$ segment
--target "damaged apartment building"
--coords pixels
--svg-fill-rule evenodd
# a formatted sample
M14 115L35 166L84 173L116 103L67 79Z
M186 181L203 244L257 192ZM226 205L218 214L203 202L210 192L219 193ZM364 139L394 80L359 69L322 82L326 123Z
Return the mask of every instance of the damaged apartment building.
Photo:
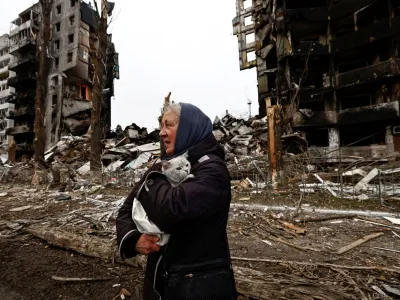
M58 142L63 135L82 135L88 132L90 125L92 102L92 89L95 71L90 56L98 51L99 41L96 31L97 24L96 13L92 6L80 0L54 0L51 15L51 38L47 54L51 59L52 63L48 79L48 87L45 105L46 109L44 123L46 134L46 149ZM14 138L17 150L17 157L25 154L30 155L34 152L33 144L34 134L33 127L35 115L35 99L37 83L36 75L39 69L38 50L41 33L41 7L38 3L19 14L18 18L12 21L9 37L9 53L13 56L8 68L14 75L8 79L7 83L13 90L8 102L16 106L8 112L7 118L15 122L6 129L6 134ZM105 93L103 124L103 135L111 130L111 99L114 95L114 78L118 78L118 55L111 40L112 36L108 34L108 43L105 66L107 70L104 89Z
M400 61L399 57L400 37L400 0L237 0L237 15L233 21L234 33L239 38L240 70L256 67L258 81L259 113L261 117L266 115L267 106L279 104L282 109L284 134L298 132L306 139L310 148L337 158L339 151L333 151L341 147L340 155L382 158L400 150Z
M0 154L6 153L8 145L12 137L7 137L6 132L6 128L14 126L14 122L6 117L9 111L14 109L14 105L8 102L10 96L14 93L14 89L8 85L7 81L10 76L10 72L12 76L12 72L8 71L8 64L10 63L11 57L9 53L9 34L4 35L0 36Z

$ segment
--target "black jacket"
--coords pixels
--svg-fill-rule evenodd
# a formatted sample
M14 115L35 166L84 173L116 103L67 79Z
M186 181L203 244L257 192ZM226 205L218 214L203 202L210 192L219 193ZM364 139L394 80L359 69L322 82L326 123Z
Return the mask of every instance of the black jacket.
M173 287L174 279L179 285L188 284L187 289L190 299L201 299L204 295L195 296L193 286L204 284L210 286L210 282L202 281L202 279L211 277L197 275L206 273L210 270L226 270L221 272L217 271L219 277L213 279L214 284L221 285L217 290L225 289L225 294L207 294L207 299L236 299L233 275L225 276L230 268L230 257L226 229L231 197L230 177L224 161L224 152L215 139L213 135L210 136L189 150L189 159L192 165L192 173L194 178L181 183L178 187L173 188L164 175L154 171L160 170L160 164L154 165L130 193L120 210L116 225L117 229L117 241L119 246L120 254L123 258L129 258L136 255L135 246L140 234L137 230L132 219L132 202L137 193L140 186L144 183L146 188L142 188L138 198L149 217L160 229L171 235L169 242L161 251L148 256L144 288L144 300L160 299L160 293L166 299L171 290L166 291L167 287ZM175 273L184 272L186 276L179 279ZM179 295L180 299L186 299L183 295ZM191 281L196 281L196 285L192 285Z

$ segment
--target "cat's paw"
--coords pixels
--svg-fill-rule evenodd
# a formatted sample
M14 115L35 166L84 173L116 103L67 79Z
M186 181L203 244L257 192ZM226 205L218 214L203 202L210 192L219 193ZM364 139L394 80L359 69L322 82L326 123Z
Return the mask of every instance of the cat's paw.
M194 178L194 175L193 174L189 174L187 177L187 179L192 178Z

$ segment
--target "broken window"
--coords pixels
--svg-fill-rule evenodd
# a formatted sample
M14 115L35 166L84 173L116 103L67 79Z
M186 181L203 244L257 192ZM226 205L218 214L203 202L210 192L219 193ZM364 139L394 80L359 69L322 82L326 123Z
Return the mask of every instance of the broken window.
M247 55L247 62L250 62L256 60L256 56L255 51L251 51L253 52L248 52Z
M58 76L54 76L52 79L52 84L54 87L58 86Z
M76 0L70 0L70 6L73 7L75 6L76 2Z
M59 64L59 58L57 58L59 57L55 58L54 63L55 68L58 68Z
M68 37L69 44L72 44L74 41L74 34L70 34Z
M68 63L72 62L73 58L73 53L71 52L70 51L67 55L67 61Z
M56 8L56 10L57 14L61 14L62 9L61 11L61 5L58 5Z
M245 17L244 20L244 25L247 26L252 25L252 23L253 25L252 16L248 16L250 17Z
M56 40L54 43L54 48L55 50L59 50L60 48L60 40Z
M320 101L310 101L304 102L300 101L299 105L299 109L309 109L313 111L323 111L325 110L325 106L323 101L322 100Z
M252 0L244 0L243 3L244 10L245 9L252 7Z
M80 88L81 98L85 100L87 100L86 93L86 88L85 86L81 86Z
M364 95L358 95L346 97L341 98L341 110L355 108L360 107L367 106L371 105L371 96L368 94Z
M291 9L308 8L321 7L326 6L326 0L310 0L306 1L292 0L286 0L286 9Z
M251 33L251 34L246 35L246 42L247 44L255 42L255 33Z
M320 147L328 147L329 145L329 136L328 129L324 128L321 129L319 128L315 129L310 129L306 131L306 139L308 143L309 146Z
M56 94L52 96L52 104L54 108L57 104L57 95Z
M69 17L69 21L71 26L74 25L75 21L75 17L76 16L72 15Z
M345 146L349 145L354 146L369 146L373 144L377 144L386 145L386 124L382 123L372 122L374 123L365 123L360 126L356 126L352 125L344 126L340 128L340 142L341 146Z
M57 23L56 24L56 32L60 32L61 28L61 23L59 22Z

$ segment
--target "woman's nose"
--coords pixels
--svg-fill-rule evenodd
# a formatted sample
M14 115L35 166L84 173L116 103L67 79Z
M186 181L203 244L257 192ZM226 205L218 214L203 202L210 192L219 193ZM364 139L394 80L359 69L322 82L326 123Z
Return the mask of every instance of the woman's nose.
M164 127L163 127L160 132L159 135L161 138L165 138L167 135L165 131Z

